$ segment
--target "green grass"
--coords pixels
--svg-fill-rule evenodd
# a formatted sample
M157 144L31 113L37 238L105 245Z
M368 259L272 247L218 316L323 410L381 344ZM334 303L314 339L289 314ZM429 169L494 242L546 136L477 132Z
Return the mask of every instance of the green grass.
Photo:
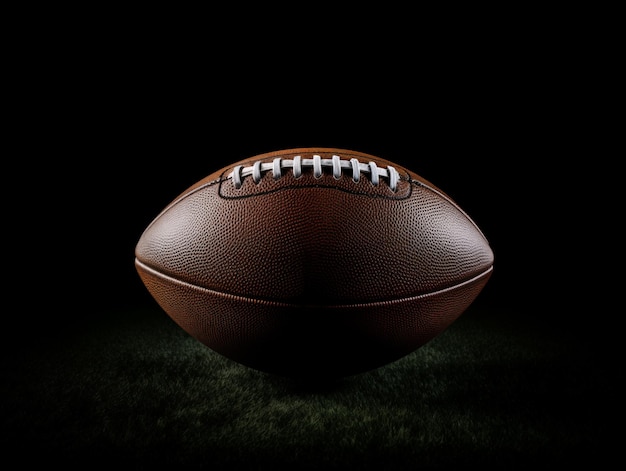
M589 398L612 397L609 379L578 351L576 336L542 331L498 312L484 314L469 311L440 336L412 354L384 368L325 384L304 384L250 370L216 354L186 334L159 310L118 313L72 330L61 342L49 342L32 348L25 342L2 362L4 370L2 413L5 456L16 455L22 465L40 461L92 466L124 463L131 469L154 469L155 465L175 465L190 469L274 469L280 465L297 465L297 469L433 469L457 465L505 466L510 469L539 463L560 465L602 458L607 410L604 403Z

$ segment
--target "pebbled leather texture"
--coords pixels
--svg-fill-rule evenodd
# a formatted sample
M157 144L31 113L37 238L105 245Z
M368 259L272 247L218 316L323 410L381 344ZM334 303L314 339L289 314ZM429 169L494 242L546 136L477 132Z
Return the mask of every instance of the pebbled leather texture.
M183 329L214 350L242 364L267 372L293 376L342 376L374 369L414 351L444 330L473 302L490 278L493 268L493 252L478 226L443 191L421 177L384 159L354 151L328 148L302 148L269 153L247 159L213 173L183 192L149 224L136 246L136 268L144 283L157 302ZM292 159L297 155L309 160L316 154L327 160L338 154L343 161L355 158L365 164L373 160L378 168L395 167L400 178L394 191L383 177L376 186L365 171L355 183L350 169L343 169L339 179L327 165L318 178L309 166L295 179L292 168L284 168L276 179L271 170L263 172L258 182L250 175L243 177L241 188L236 188L230 175L237 165L251 166L257 161L272 163L276 158Z

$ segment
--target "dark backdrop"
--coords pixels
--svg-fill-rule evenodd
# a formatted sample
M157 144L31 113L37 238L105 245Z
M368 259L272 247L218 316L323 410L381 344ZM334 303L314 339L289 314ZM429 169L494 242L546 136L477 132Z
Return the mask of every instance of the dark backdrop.
M589 277L576 276L582 257L573 258L567 244L579 239L580 207L586 200L577 179L572 178L572 157L580 153L584 136L574 125L580 118L579 84L570 73L577 63L576 49L567 50L550 41L530 40L526 32L492 24L489 34L476 31L422 43L420 35L385 47L375 36L359 35L357 43L348 40L329 49L306 41L295 54L284 49L286 38L259 31L264 40L233 51L191 29L174 36L144 21L139 28L117 20L115 32L102 23L76 25L35 44L17 67L18 106L13 109L8 130L17 144L9 157L14 170L6 173L5 236L8 241L7 271L16 282L10 285L27 307L10 316L9 323L35 331L62 328L111 308L152 304L133 267L133 249L143 230L165 205L188 186L225 165L256 154L294 147L337 147L370 153L407 167L445 190L476 221L494 247L495 273L476 303L513 306L524 315L575 323L581 311L570 309L572 298L589 288ZM598 216L588 210L587 219Z
M48 149L30 169L33 176L24 187L30 199L17 208L12 233L25 247L15 268L22 276L38 293L34 298L27 296L27 302L44 302L40 323L53 328L113 307L153 304L134 269L134 247L146 225L180 192L205 176L233 162L265 152L295 147L337 147L374 154L409 168L446 191L479 225L492 245L495 256L494 276L476 302L483 305L515 307L526 315L550 318L578 315L562 309L574 287L562 283L569 275L564 247L571 229L563 202L568 196L555 192L564 177L554 170L556 159L543 141L542 120L522 98L498 98L493 90L483 89L480 100L453 93L425 109L404 95L380 104L356 97L347 103L338 98L319 101L315 95L287 103L262 96L263 100L216 106L189 95L172 104L142 90L121 90L102 96L89 95L79 107L74 103L59 116L47 116L51 126L56 118L63 122L41 138ZM33 318L34 312L25 321L34 329ZM59 311L52 317L46 311L49 307Z
M256 154L294 147L338 147L374 154L415 171L447 192L477 222L492 245L495 256L494 275L476 301L473 316L486 311L517 327L528 321L531 336L575 338L579 347L570 363L582 362L582 375L591 364L608 385L619 375L617 314L607 300L616 278L600 267L600 262L613 261L622 241L613 242L619 217L605 217L606 205L594 205L595 195L608 193L603 177L612 170L598 163L597 142L589 134L585 99L580 93L589 85L579 77L581 47L564 45L566 35L547 42L525 24L507 35L508 23L487 35L475 29L446 42L444 29L435 37L406 37L406 48L384 47L363 28L353 44L323 50L316 41L306 49L284 49L295 32L282 30L274 46L257 47L248 40L240 50L223 48L228 38L204 38L206 27L182 34L178 41L158 23L153 31L140 34L132 23L127 38L114 22L95 30L87 21L76 34L57 32L37 42L12 70L18 80L9 92L19 105L10 109L6 130L13 145L4 157L3 221L5 285L5 313L1 336L6 369L4 391L11 392L25 372L18 353L29 347L45 356L49 343L62 344L65 333L96 319L156 305L135 272L133 250L143 230L165 205L191 184L230 163ZM602 389L581 401L580 411L595 410L594 404L609 404ZM586 378L576 378L575 385L586 384Z
M83 44L70 37L60 45L38 44L34 72L23 76L21 101L13 116L15 147L11 157L12 171L6 173L5 233L11 292L19 293L19 307L6 322L17 331L54 336L54 332L113 308L155 305L134 270L134 248L143 230L165 205L191 184L230 163L261 153L294 147L338 147L374 154L409 168L443 189L477 222L494 248L495 267L492 279L476 301L477 305L508 308L519 315L579 330L592 340L604 336L603 326L590 320L590 308L598 308L601 299L588 299L592 288L603 281L586 268L590 261L607 257L587 250L585 232L602 214L589 205L595 155L584 154L589 136L578 127L583 103L573 98L579 87L571 78L567 54L555 59L550 49L513 38L501 43L477 36L474 43L454 43L442 54L422 50L418 63L409 56L379 55L374 61L363 44L361 54L320 55L311 50L306 59L286 69L284 60L253 49L241 53L234 63L222 55L207 57L194 48L149 46L138 50L136 38L109 43L105 34Z
M59 329L113 307L151 303L133 268L133 248L144 227L180 191L225 164L266 151L305 146L342 147L375 154L410 168L448 192L474 218L494 246L495 274L476 303L513 306L523 315L578 327L592 338L603 337L606 329L594 320L605 312L604 297L590 294L615 284L600 264L613 260L619 232L606 223L606 202L596 206L597 195L612 195L617 187L603 184L615 171L601 164L603 135L617 127L600 112L598 104L615 102L610 93L612 57L577 20L578 11L502 11L496 21L481 10L418 18L400 13L341 17L337 11L307 11L293 16L289 23L260 20L248 9L246 25L219 16L131 10L87 12L79 22L63 11L44 12L23 25L24 33L11 48L7 111L4 130L10 144L3 158L3 237L6 249L4 266L13 305L6 320L8 334ZM232 26L225 35L217 26L222 20ZM589 232L603 243L590 245ZM594 134L596 124L602 123L601 136Z

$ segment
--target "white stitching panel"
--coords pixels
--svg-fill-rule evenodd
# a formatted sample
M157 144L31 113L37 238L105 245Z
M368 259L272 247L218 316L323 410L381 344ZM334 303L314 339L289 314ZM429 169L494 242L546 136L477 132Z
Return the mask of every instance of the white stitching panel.
M343 169L352 169L352 180L357 183L360 179L360 173L366 173L370 175L370 179L373 185L378 186L381 177L387 179L390 188L395 192L399 179L399 174L393 166L387 166L386 168L378 167L375 162L361 163L355 158L348 160L342 159L337 155L333 155L332 159L323 159L318 155L314 155L312 159L303 159L299 156L295 156L293 160L276 158L271 162L256 161L252 166L237 166L226 178L232 178L235 187L240 188L242 184L242 179L251 175L256 184L260 181L262 174L272 170L275 179L282 178L282 169L293 168L294 177L299 179L304 169L312 168L315 178L321 178L324 167L332 168L333 176L337 179L341 178Z
M340 157L337 155L333 155L332 159L333 169L333 177L336 179L340 179L342 174Z
M350 161L352 168L353 172L353 176L352 178L355 183L359 181L360 179L360 172L359 163L358 159L354 158L353 157Z
M281 177L281 159L282 158L278 157L273 160L273 175L274 179L277 179Z
M257 183L261 180L262 176L262 171L265 170L269 170L267 169L262 169L261 161L256 161L252 168L252 174L254 182ZM242 176L244 176L243 170L242 172ZM245 172L246 168L244 168Z
M319 179L322 175L322 161L321 156L317 155L313 155L313 161L314 177Z
M374 186L378 186L379 182L379 173L378 168L375 162L371 161L373 162L369 162L370 174L370 178Z
M289 167L288 163L293 165L293 171L295 179L300 177L302 173L302 169L301 156L295 156L293 161L291 161L285 162L285 167Z

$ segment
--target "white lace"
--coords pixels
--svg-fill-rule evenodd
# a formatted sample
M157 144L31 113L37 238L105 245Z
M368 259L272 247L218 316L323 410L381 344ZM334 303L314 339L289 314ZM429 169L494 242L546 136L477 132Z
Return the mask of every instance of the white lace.
M313 168L314 178L321 178L324 167L332 167L334 179L340 179L344 168L351 170L353 182L359 182L361 172L369 173L372 184L378 186L381 178L387 178L391 191L396 191L399 174L392 165L385 168L378 167L375 162L361 163L356 157L349 160L342 159L337 155L333 155L331 159L323 159L318 155L314 155L312 159L303 159L299 156L295 156L293 160L289 159L276 158L271 162L256 161L252 166L237 165L227 178L232 178L235 188L240 188L244 177L252 175L253 181L259 183L264 172L272 171L274 180L281 178L283 169L292 167L294 177L299 178L302 174L303 168Z

